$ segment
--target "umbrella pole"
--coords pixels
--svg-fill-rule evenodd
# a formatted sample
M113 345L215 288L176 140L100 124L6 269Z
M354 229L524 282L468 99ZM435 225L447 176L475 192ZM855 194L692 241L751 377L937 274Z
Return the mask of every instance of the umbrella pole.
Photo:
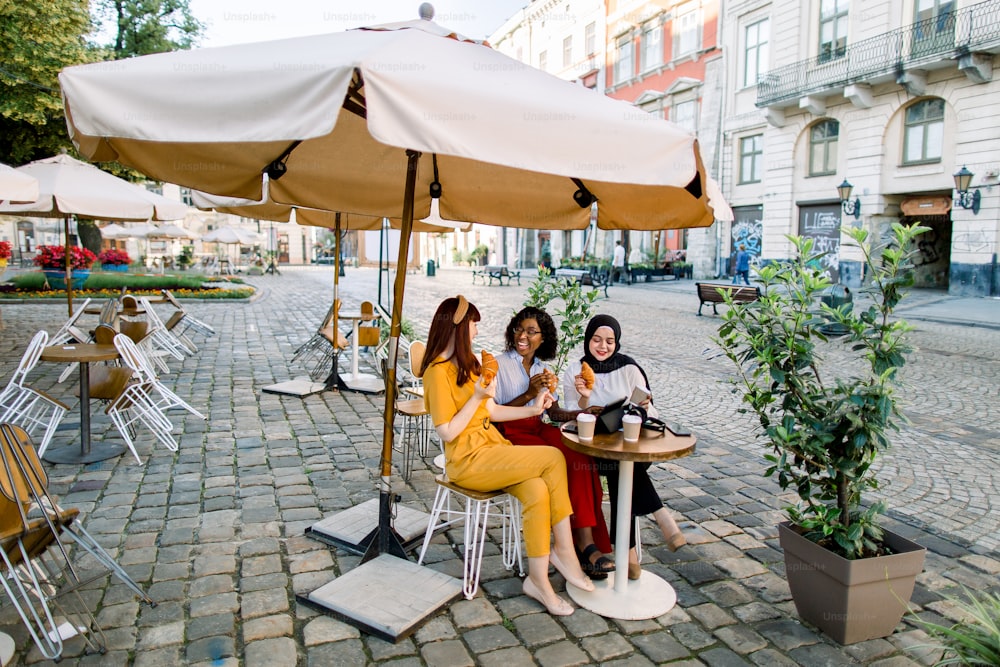
M337 347L339 310L336 306L339 298L339 276L341 268L340 263L341 241L340 237L341 229L341 212L335 212L335 265L333 291L333 297L334 309L332 322L333 328L333 345L332 370L325 383L328 390L339 386L339 348Z
M68 316L72 318L73 312L73 295L71 275L72 270L71 263L71 250L69 245L70 229L70 219L68 216L64 218L64 228L65 234L64 249L65 271L65 287L67 296Z
M409 251L409 245L413 223L413 214L417 169L420 153L412 150L407 150L408 161L397 264L394 288L388 354L383 375L385 379L385 394L383 444L380 462L380 489L379 520L361 562L365 562L383 553L406 559L406 554L399 537L390 524L392 496L391 489L391 468L394 434L393 427L397 389L396 376L399 337L401 333L402 310L406 276L405 265Z

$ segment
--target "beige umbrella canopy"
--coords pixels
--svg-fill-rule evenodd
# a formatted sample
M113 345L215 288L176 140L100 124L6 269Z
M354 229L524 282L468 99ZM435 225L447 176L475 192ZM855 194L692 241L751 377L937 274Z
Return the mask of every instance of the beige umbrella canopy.
M184 217L188 207L181 203L156 194L102 171L94 166L62 154L24 165L15 170L38 180L39 194L37 200L24 204L0 203L0 214L18 214L34 217L64 218L68 240L69 218L73 216L104 220L171 220ZM73 295L70 278L69 252L67 254L66 275L68 308L71 316Z
M0 163L0 200L15 203L35 202L39 195L39 191L37 179L21 172L4 164Z
M260 201L266 197L263 173L269 177L267 198L275 202L329 211L344 211L401 219L400 264L406 260L413 221L429 215L431 198L439 197L441 218L538 229L584 229L596 203L598 224L607 229L658 229L705 226L713 222L710 181L705 175L694 136L677 126L639 112L628 103L608 98L530 67L434 24L427 16L421 20L308 37L139 57L116 62L115 69L99 64L66 68L60 75L70 135L83 154L94 160L118 160L151 176L212 193ZM394 363L387 367L381 475L379 528L371 534L370 556L387 551L406 556L390 526L391 470L396 373ZM389 358L397 359L406 271L396 272Z

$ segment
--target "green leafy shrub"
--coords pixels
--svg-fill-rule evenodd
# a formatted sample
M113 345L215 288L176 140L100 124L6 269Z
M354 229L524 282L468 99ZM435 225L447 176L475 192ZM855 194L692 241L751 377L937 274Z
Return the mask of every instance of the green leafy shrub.
M550 303L559 299L563 305L562 309L556 309L554 319L559 327L560 332L556 356L552 362L552 367L557 376L561 376L569 356L575 348L581 344L587 323L592 316L594 303L599 293L595 288L584 291L582 284L574 279L556 278L551 271L541 267L538 270L538 277L528 286L527 293L523 306L531 306L547 310Z

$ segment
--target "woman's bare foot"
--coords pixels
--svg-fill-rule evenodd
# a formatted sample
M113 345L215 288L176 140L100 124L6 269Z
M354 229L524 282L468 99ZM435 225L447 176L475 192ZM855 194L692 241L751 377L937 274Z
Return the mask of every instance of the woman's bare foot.
M525 578L522 587L524 594L542 604L551 615L558 616L566 616L570 615L574 612L574 608L567 602L560 597L549 587L547 592L542 592L529 576Z
M595 590L594 584L590 578L585 575L576 558L563 560L555 549L549 554L549 560L559 573L566 579L567 583L571 584L585 591L591 591Z

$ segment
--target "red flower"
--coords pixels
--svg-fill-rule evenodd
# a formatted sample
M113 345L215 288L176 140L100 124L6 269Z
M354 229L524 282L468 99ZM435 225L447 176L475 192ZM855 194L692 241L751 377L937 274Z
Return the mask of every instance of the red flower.
M53 246L39 245L37 249L37 253L33 261L35 265L45 269L64 269L66 262L66 252L64 246ZM88 269L97 259L93 252L85 248L74 246L70 250L70 265L72 269Z
M98 258L102 265L128 265L131 260L126 251L114 249L105 249L99 253Z
M10 259L12 255L12 248L10 242L6 241L0 241L0 260Z

